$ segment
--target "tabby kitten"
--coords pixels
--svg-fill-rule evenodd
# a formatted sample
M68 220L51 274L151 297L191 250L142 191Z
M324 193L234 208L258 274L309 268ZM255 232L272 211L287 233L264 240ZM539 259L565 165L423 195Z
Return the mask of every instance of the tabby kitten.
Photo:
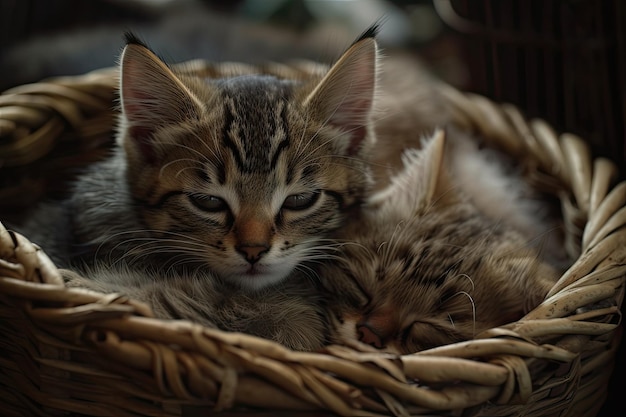
M162 272L190 273L202 269L242 288L256 290L284 281L299 264L325 254L324 238L343 223L347 215L358 208L371 182L367 160L375 140L370 116L376 87L377 49L374 27L358 39L327 72L300 79L284 79L267 75L243 75L213 79L175 72L131 34L120 59L120 118L117 147L110 158L88 169L78 180L69 199L57 205L46 205L24 229L24 234L43 247L58 265L80 270L98 263L121 263L136 271L148 266Z
M329 294L340 294L329 304L333 312L335 329L330 339L339 343L357 340L382 350L404 354L472 338L483 330L515 320L540 303L559 276L556 269L540 259L536 250L530 247L528 238L516 229L505 219L496 219L479 210L474 198L459 187L460 180L452 175L450 148L442 131L437 131L420 150L408 150L404 156L405 170L394 178L390 186L371 198L361 214L338 232L337 237L343 244L339 261L323 265L320 274ZM463 158L473 158L472 153L465 153ZM483 178L472 178L480 184ZM486 187L482 193L492 192Z

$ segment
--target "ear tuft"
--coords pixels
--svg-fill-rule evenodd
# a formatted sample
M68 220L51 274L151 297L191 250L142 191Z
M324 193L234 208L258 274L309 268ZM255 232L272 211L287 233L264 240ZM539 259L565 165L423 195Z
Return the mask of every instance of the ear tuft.
M146 44L133 32L132 31L128 31L124 33L124 38L127 45L130 44L134 44L142 46L146 48L147 48Z
M376 38L380 30L380 26L382 25L382 21L378 21L373 24L360 35L353 43L353 45L365 39L372 38Z

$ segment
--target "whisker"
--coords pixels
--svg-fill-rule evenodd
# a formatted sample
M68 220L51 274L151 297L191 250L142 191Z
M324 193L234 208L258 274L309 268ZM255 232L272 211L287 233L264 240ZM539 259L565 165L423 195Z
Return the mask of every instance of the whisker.
M464 273L459 273L461 274L456 274L458 275L454 278L458 277L462 277L465 278L471 283L472 291L475 291L475 285L474 281L468 274Z
M448 297L448 300L458 295L462 295L466 296L469 300L472 308L472 330L473 336L475 336L476 332L476 309L475 302L473 298L470 294L465 291L460 291Z
M319 279L319 275L316 273L314 269L305 264L301 263L294 268L294 270L302 273L309 279L314 281L315 280Z
M191 152L198 156L201 160L197 162L203 161L208 163L212 162L206 155L196 149L178 142L173 145L178 147ZM212 155L216 156L213 149L209 147L207 143L202 139L196 131L191 131L190 134L201 142Z
M176 159L169 162L165 164L160 168L159 173L159 177L163 176L165 170L172 165L181 162L191 162L195 164L199 164L199 161L189 158L179 158L181 159ZM194 168L192 167L186 167L189 168ZM178 176L178 173L175 175Z

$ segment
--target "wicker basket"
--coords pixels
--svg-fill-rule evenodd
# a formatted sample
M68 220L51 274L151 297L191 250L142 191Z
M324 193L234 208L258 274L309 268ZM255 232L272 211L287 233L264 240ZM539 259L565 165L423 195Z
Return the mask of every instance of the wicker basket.
M315 353L294 352L272 342L250 336L211 330L191 323L154 319L148 306L118 294L106 294L65 287L55 267L42 250L27 239L0 226L0 397L3 415L176 416L205 415L220 411L222 415L476 416L595 416L603 403L620 336L620 308L623 300L626 268L626 183L614 184L618 169L608 159L593 159L583 139L570 134L558 135L542 120L527 121L514 106L496 104L481 96L463 93L443 84L440 91L454 116L453 122L486 138L490 143L535 166L533 181L561 200L567 252L577 260L552 289L547 300L519 321L482 333L477 339L404 356L364 352L336 345ZM105 69L82 76L56 79L13 89L0 96L0 145L1 199L3 207L25 207L38 198L45 187L61 182L55 173L60 167L90 160L111 140L116 69ZM229 70L227 65L193 62L184 68L208 75Z

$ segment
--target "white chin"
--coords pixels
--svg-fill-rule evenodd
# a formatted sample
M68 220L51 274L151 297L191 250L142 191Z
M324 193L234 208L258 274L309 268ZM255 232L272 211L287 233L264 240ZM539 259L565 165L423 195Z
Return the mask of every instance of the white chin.
M286 268L283 264L279 267L269 268L270 267L265 267L260 270L252 272L246 272L227 275L227 279L236 284L246 289L253 290L259 290L269 286L277 284L285 280L293 268Z

